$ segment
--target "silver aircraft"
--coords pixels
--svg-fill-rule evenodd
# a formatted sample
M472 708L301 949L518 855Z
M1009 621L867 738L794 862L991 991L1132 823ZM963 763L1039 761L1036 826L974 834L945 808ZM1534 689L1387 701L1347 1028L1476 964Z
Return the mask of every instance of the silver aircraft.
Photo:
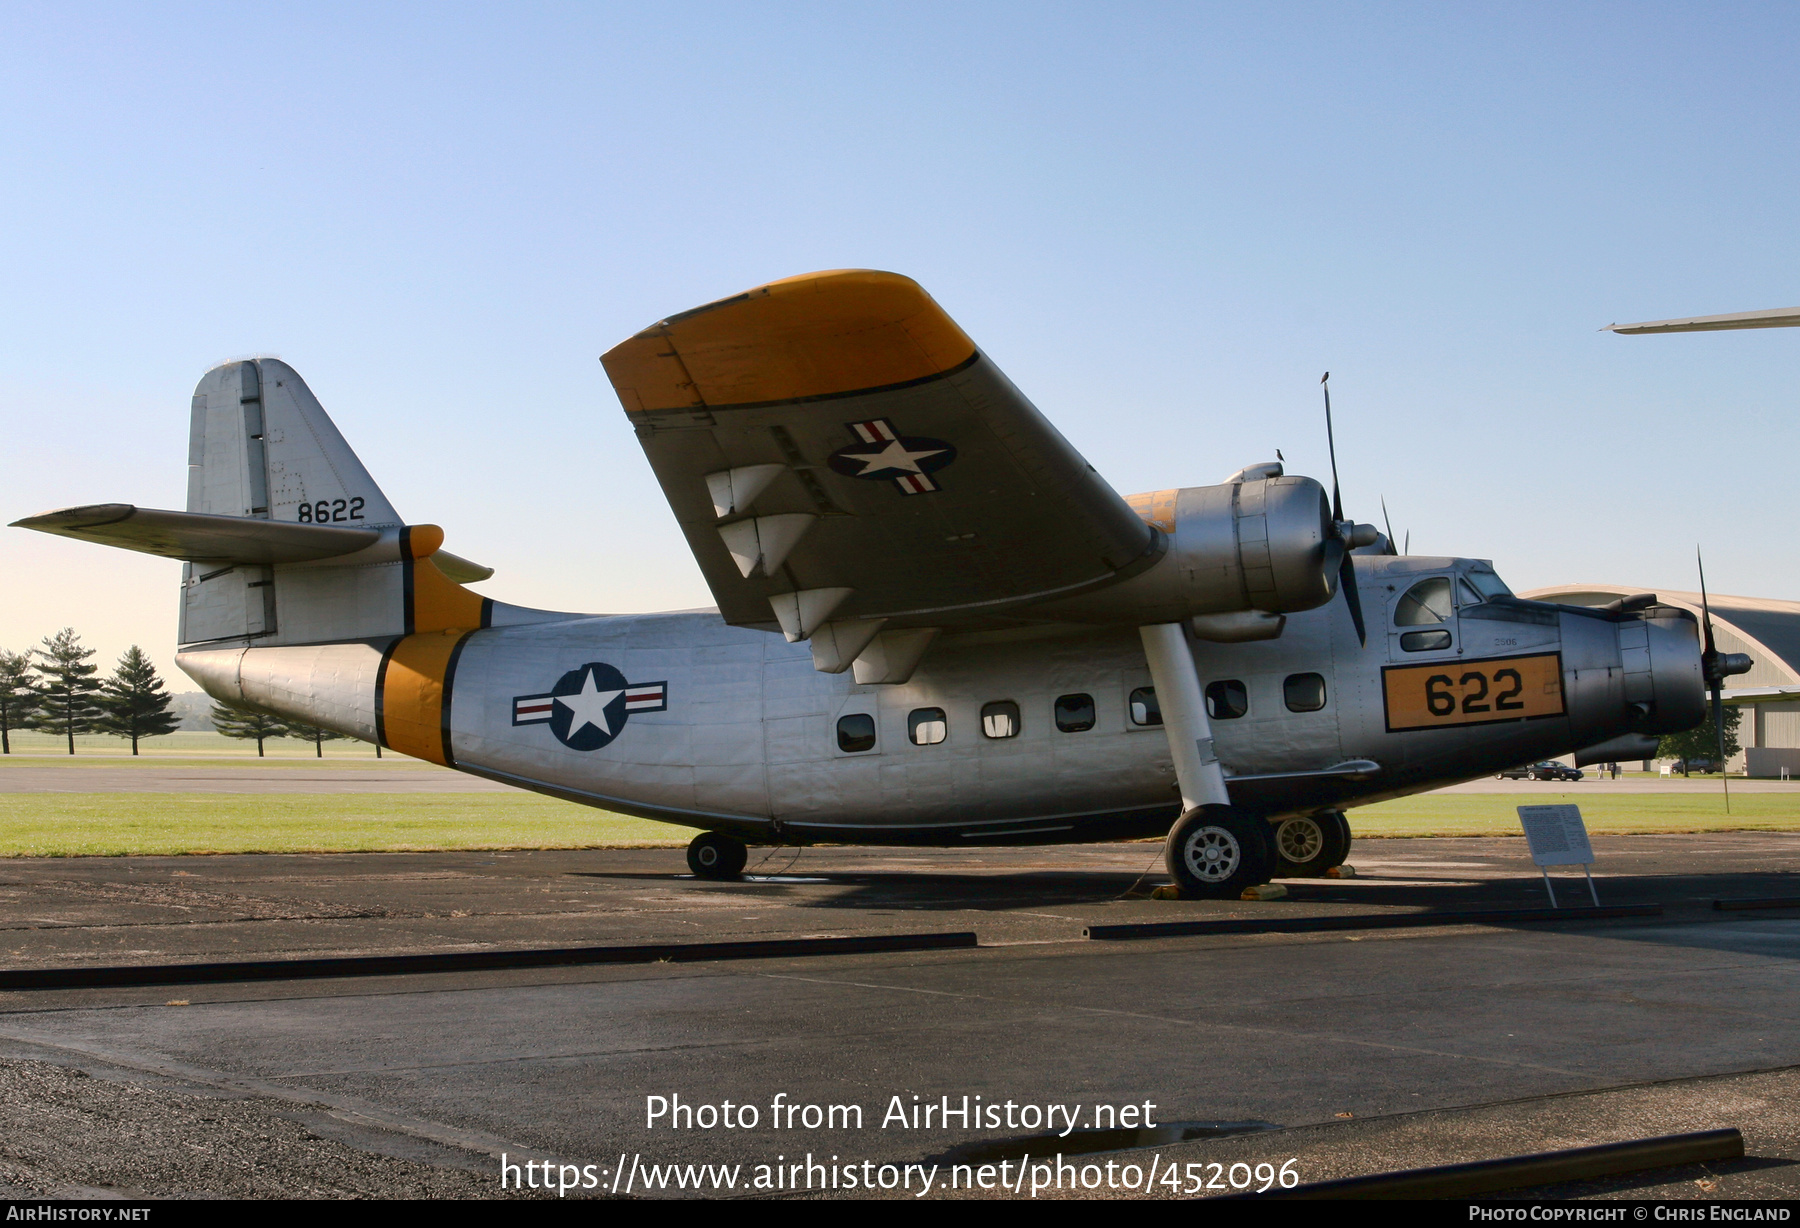
M1167 864L1185 895L1231 898L1277 874L1322 875L1348 853L1346 809L1606 743L1635 758L1648 737L1699 723L1705 685L1750 663L1702 649L1692 614L1645 595L1593 610L1518 599L1485 560L1399 555L1375 528L1347 521L1319 482L1258 463L1214 484L1123 497L1115 492L914 281L887 272L835 271L787 279L668 318L608 351L603 364L718 603L716 610L589 616L508 606L464 587L493 573L443 550L442 530L398 515L293 368L271 358L229 363L206 373L193 396L186 511L109 504L50 511L18 525L183 560L179 665L215 699L339 731L472 774L605 809L703 828L688 857L700 877L735 877L751 844L1010 844L1167 835Z

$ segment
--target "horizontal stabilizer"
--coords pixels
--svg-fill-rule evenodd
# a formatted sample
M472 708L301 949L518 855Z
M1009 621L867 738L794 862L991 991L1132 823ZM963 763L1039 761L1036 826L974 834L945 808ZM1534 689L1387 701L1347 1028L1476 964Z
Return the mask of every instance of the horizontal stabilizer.
M262 566L316 562L367 552L385 538L394 539L387 553L398 559L397 530L298 523L202 513L140 508L127 504L98 504L56 510L17 521L14 526L199 564L246 564ZM427 551L448 578L461 584L490 578L494 571L441 550ZM385 561L370 553L355 562ZM432 529L438 542L442 531Z
M375 544L382 534L376 529L293 523L201 513L139 508L128 504L97 504L56 510L13 522L15 526L160 556L200 563L245 563L265 565L314 561L356 552Z

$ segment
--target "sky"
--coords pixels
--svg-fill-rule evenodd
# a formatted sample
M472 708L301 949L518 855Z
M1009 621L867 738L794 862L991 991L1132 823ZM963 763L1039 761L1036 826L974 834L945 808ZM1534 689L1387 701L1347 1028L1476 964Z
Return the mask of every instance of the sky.
M1382 499L1414 552L1489 558L1516 589L1590 580L1692 591L1697 543L1714 591L1800 599L1800 561L1791 543L1800 329L1626 338L1596 330L1609 323L1800 304L1796 222L1800 9L1788 4L1011 4L905 4L101 5L0 2L0 521L85 502L183 507L189 395L207 368L228 358L274 353L300 371L404 517L445 527L447 549L498 569L480 591L519 604L586 612L708 606L709 595L596 359L656 319L784 275L867 266L914 276L1121 492L1210 484L1281 449L1291 470L1329 479L1317 380L1330 369L1346 512L1377 521ZM17 650L71 625L107 664L136 642L172 677L179 563L0 528L0 646Z

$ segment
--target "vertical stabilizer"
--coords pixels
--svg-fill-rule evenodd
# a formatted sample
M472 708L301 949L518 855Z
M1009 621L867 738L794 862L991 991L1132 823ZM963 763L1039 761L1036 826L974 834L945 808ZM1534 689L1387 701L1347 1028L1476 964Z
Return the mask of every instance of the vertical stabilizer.
M282 361L264 358L223 364L204 375L192 401L187 510L215 515L375 529L399 526L401 519L298 374ZM247 565L210 568L189 563L184 570L180 640L185 644L265 638L281 631L274 569Z

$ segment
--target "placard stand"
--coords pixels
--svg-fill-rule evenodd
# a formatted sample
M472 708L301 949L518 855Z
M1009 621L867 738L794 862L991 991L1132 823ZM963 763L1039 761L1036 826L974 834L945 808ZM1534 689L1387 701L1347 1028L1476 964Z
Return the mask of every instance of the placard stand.
M1594 906L1599 907L1597 892L1589 869L1594 857L1578 806L1571 804L1519 806L1517 811L1534 862L1540 869L1552 907L1559 907L1546 869L1553 865L1578 865L1582 867Z

